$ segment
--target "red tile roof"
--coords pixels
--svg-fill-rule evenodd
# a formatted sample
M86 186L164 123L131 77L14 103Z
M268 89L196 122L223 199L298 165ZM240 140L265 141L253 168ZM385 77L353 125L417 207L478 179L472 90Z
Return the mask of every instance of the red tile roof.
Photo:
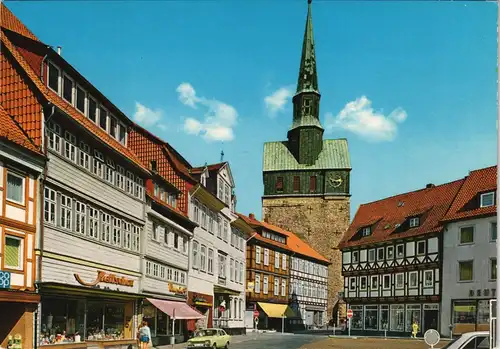
M443 220L444 221L453 221L465 219L469 219L477 217L495 215L496 213L496 199L495 201L495 205L488 207L480 207L480 194L497 190L497 169L496 165L491 167L471 171L470 174L465 179L464 183Z
M37 37L4 5L6 4L2 3L0 5L0 25L1 27L17 33L33 40L39 41Z
M261 241L283 248L287 249L297 254L309 257L322 262L328 263L329 261L310 246L293 233L285 230L277 226L258 220L253 217L246 216L242 214L238 213L238 216L244 220L248 224L253 227L261 227L266 229L287 236L286 244L281 243L264 237L257 233L254 238Z
M41 155L43 154L40 148L36 146L32 140L28 137L24 131L14 119L8 115L8 114L2 106L0 106L0 138L4 138L31 151Z
M63 111L92 133L99 139L113 149L120 153L126 158L134 164L145 171L149 172L147 168L139 160L134 153L127 148L79 112L70 104L65 101L46 86L42 82L24 58L8 38L6 35L1 35L1 41L13 56L17 62L22 68L33 83L46 100L52 103L58 108ZM23 98L21 96L15 101L20 109L25 107Z
M443 227L441 220L447 212L465 180L461 179L453 182L398 195L370 203L362 204L359 208L352 222L339 245L339 249L376 243L399 238L418 236L441 231ZM420 225L411 229L407 223L409 218L420 214ZM369 225L371 229L371 235L364 237L359 236L360 230Z
M188 218L188 215L184 212L177 208L175 208L167 203L160 200L159 200L152 195L150 193L146 192L146 196L150 198L152 200L159 205L164 207L173 213L184 218Z
M191 171L191 173L196 174L198 174L203 172L205 168L208 168L208 171L216 171L220 170L223 166L227 164L227 162L222 162L220 163L212 164L204 166L192 168Z

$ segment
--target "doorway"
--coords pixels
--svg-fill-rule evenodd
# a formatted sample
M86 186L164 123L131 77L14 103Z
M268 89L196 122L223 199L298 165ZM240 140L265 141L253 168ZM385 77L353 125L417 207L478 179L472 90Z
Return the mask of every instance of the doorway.
M429 329L433 329L439 332L439 305L437 304L424 304L423 307L423 325L421 330L423 334L424 333Z

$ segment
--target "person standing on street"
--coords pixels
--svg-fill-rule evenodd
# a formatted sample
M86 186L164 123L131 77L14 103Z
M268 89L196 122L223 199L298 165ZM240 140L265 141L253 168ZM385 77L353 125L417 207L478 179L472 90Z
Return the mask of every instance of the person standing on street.
M411 337L416 339L418 337L416 337L419 330L419 326L417 321L414 321L412 325L412 335Z
M147 321L143 321L138 331L139 349L147 349L149 346L151 339L151 332L149 327Z

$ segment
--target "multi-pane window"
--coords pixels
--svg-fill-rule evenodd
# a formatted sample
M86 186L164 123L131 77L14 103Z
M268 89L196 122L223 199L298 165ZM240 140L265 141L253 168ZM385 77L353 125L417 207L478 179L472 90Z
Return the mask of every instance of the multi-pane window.
M200 255L200 269L204 271L206 270L206 246L202 245L201 244Z
M202 205L201 214L201 226L203 229L207 229L207 210L206 206Z
M126 172L124 168L118 165L117 164L116 179L116 184L120 189L125 190L125 174Z
M24 196L25 190L25 177L10 171L7 172L7 200L23 205L25 200Z
M115 117L110 116L110 124L109 133L114 139L116 135L117 121Z
M142 200L144 195L144 183L142 178L137 177L136 181L135 196L140 199Z
M279 278L275 277L274 280L274 295L278 296L279 294L280 289Z
M280 253L276 251L275 254L275 268L278 269L279 269L280 265Z
M99 210L91 207L88 208L89 214L89 236L96 239L99 237Z
M127 172L127 192L132 195L134 194L134 175L132 172L128 171Z
M212 212L209 212L208 223L208 229L209 233L213 234L214 224L214 216Z
M15 236L5 235L5 238L3 252L3 258L4 256L3 262L4 266L9 269L19 270L23 270L23 264L24 266L23 259L24 259L23 252L23 239L19 237Z
M225 187L225 201L229 206L231 199L230 192L230 188L228 184L226 184Z
M173 281L173 270L170 268L168 268L167 271L167 279L171 281Z
M223 178L219 178L218 183L218 198L223 201L224 197L223 190L224 192L224 183L222 179Z
M286 279L282 279L281 292L281 296L286 296Z
M56 66L49 62L48 65L48 86L53 90L59 93L60 89L60 71Z
M177 250L179 250L182 243L182 241L181 243L182 237L176 232L174 232L174 248Z
M109 214L102 212L101 214L102 224L101 237L101 241L107 242L109 243L110 242L111 228L111 218Z
M90 97L88 100L88 115L89 119L95 123L97 123L97 103L94 99Z
M122 232L122 222L120 219L116 218L114 218L113 231L112 242L114 245L121 246Z
M120 124L118 126L118 139L121 144L125 145L126 143L126 129L124 125Z
M199 217L200 213L199 212L199 208L198 201L194 200L192 200L193 206L193 220L194 222L199 223L200 219Z
M230 261L230 281L235 281L234 278L234 273L235 263L234 259L231 258Z
M137 226L133 225L132 228L132 242L131 240L132 246L132 251L138 252L140 249L140 238L141 228Z
M264 276L263 279L263 292L264 294L268 294L268 276Z
M223 222L222 218L218 216L217 219L217 236L218 238L222 238L223 230Z
M260 286L261 284L260 279L260 275L255 275L255 282L254 289L254 293L260 293Z
M243 269L244 265L242 261L239 266L239 279L240 283L243 283L244 279L243 278Z
M232 247L233 246L235 245L235 240L236 236L234 230L233 231L231 234L231 239L230 243Z
M490 241L496 241L497 239L497 222L492 222L490 226Z
M86 92L79 86L77 86L76 89L76 108L81 112L84 114L85 114L85 110Z
M282 270L286 270L287 266L287 256L286 254L282 254Z
M102 129L107 130L107 121L108 113L106 109L104 109L101 105L99 112L99 125Z
M186 274L183 272L181 272L180 275L181 277L180 282L181 284L185 284L186 282Z
M420 221L419 217L414 217L409 220L409 222L410 228L417 227L419 226L420 222Z
M48 144L49 148L57 152L61 152L61 129L59 125L54 123L50 121L47 126L48 130L48 136L49 140Z
M192 257L193 263L193 268L198 268L199 266L199 243L196 241L194 241L193 244L193 253Z
M179 272L178 270L174 270L174 282L178 282L177 283L179 282Z
M72 134L67 131L65 131L65 139L64 156L73 162L76 162L76 137Z
M110 160L112 159L108 159L106 160L105 173L105 180L111 184L114 184L114 172L115 166L114 161Z
M73 81L69 76L65 75L64 74L63 81L63 90L62 97L71 104L73 104L73 85L74 85Z
M226 243L228 241L229 231L229 226L228 222L224 219L224 223L223 221L224 227L223 239Z
M264 265L267 266L269 265L269 249L265 248L264 251Z
M226 272L227 266L226 268L227 257L224 255L220 254L218 255L219 259L219 277L224 278L226 278Z
M131 249L131 224L127 222L124 221L122 222L123 226L123 247L127 249Z
M86 218L86 205L78 201L75 201L75 212L76 218L75 216L75 221L76 227L75 225L76 232L83 234L87 233L86 232L86 224L85 226Z
M256 264L260 264L261 258L261 248L260 246L256 246L256 254L255 261L256 259Z
M208 273L213 274L213 270L214 254L214 250L212 249L208 249Z
M104 158L102 153L96 150L94 150L94 154L93 169L93 173L99 177L102 178L103 176Z
M495 204L495 194L494 192L490 192L488 193L484 193L480 195L480 207L487 207L494 206Z
M84 168L88 170L90 170L90 147L86 144L84 142L80 142L80 146L78 150L79 158L79 165Z
M155 222L153 222L152 225L152 239L155 241L159 241L160 238L159 237L160 225Z
M60 201L60 224L63 228L71 230L72 228L72 199L69 197L65 195L61 194Z
M47 223L56 224L56 192L53 190L49 188L45 187L44 192L44 221Z
M234 276L234 281L239 283L240 282L239 277L239 269L240 263L239 261L235 261Z

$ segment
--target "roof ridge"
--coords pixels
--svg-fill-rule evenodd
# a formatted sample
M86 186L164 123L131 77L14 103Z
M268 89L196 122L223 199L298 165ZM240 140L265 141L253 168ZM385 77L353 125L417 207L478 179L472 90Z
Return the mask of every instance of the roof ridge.
M32 40L41 42L26 25L6 6L4 2L0 1L0 27Z
M0 103L0 108L14 123L27 139L30 144L42 153L42 151L41 147L38 147L34 141L28 134L16 119L9 114L3 107Z

